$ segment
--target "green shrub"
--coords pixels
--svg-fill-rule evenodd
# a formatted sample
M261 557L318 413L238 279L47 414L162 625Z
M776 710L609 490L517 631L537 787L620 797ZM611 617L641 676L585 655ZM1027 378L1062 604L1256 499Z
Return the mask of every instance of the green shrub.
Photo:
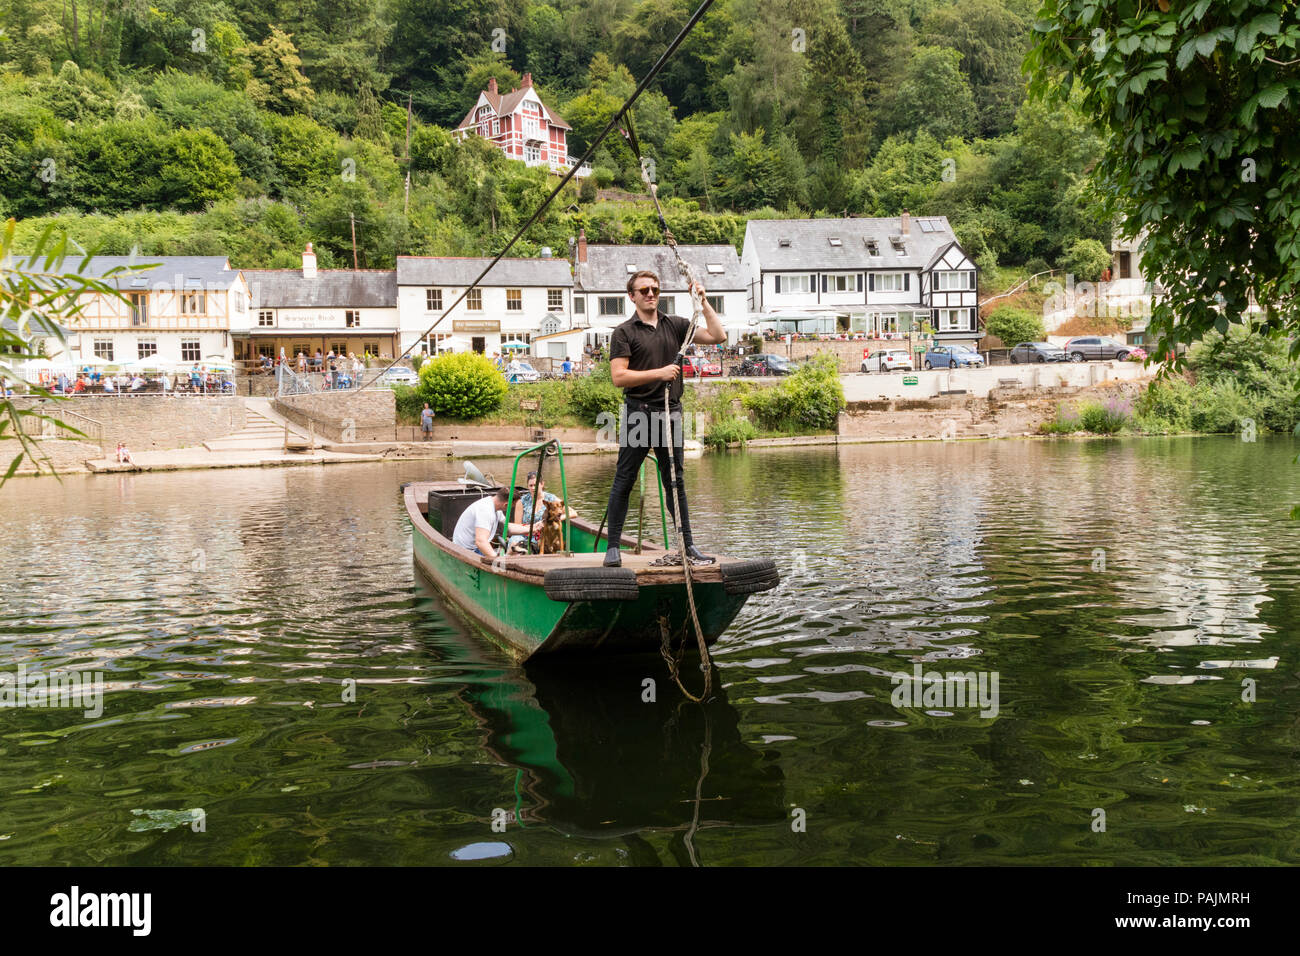
M986 332L999 338L1008 349L1022 342L1042 341L1046 334L1041 316L1027 310L1008 305L996 307L986 319Z
M1128 401L1121 398L1112 398L1103 403L1092 401L1083 403L1078 407L1079 418L1084 430L1098 434L1116 434L1132 420L1132 406Z
M732 443L738 442L742 444L757 437L757 430L751 421L746 418L727 417L713 422L709 425L702 439L706 446L716 448L722 448Z
M589 424L594 425L598 424L598 418L603 412L617 417L623 398L622 390L614 386L608 378L608 362L600 363L605 367L606 377L598 376L599 366L593 371L592 375L574 380L571 384L570 398L571 412Z
M1190 418L1192 431L1208 433L1230 434L1239 431L1244 419L1249 418L1259 422L1261 403L1258 397L1246 391L1235 381L1222 379L1210 385L1198 385L1195 389Z
M1069 274L1073 274L1078 281L1096 282L1100 279L1103 272L1111 266L1112 256L1097 239L1078 239L1068 245L1064 256L1061 261L1061 265Z
M1167 380L1153 382L1138 398L1136 409L1136 425L1145 433L1157 434L1178 433L1191 430L1191 416L1195 390L1184 378L1175 378Z
M526 412L527 419L543 429L556 427L573 412L572 405L572 391L575 383L567 381L540 381L532 383L522 383L510 386L506 402L516 408L520 400L535 400L539 402L539 410Z
M829 354L817 354L808 359L791 377L771 388L755 390L746 394L743 400L746 408L757 418L764 428L779 431L802 431L810 428L824 430L835 429L840 412L846 405L835 357Z
M423 404L427 399L423 398L416 387L402 384L396 384L392 387L395 394L395 408L397 420L404 423L418 423Z
M488 357L474 352L461 352L438 356L425 363L419 374L420 383L419 392L422 401L428 401L436 414L466 419L482 416L495 411L500 407L508 389L504 377Z
M1065 404L1058 404L1056 418L1052 421L1040 425L1040 432L1047 434L1067 434L1083 430L1083 424L1077 411L1066 409Z
M1024 267L1027 275L1031 277L1050 270L1051 266L1043 258L1031 258L1026 263ZM1042 276L1036 281L1040 282L1045 281L1048 277Z
M791 391L784 382L778 385L754 390L743 398L744 407L756 418L763 428L770 430L787 430L791 425L790 421L793 409Z
M1219 430L1232 422L1234 414L1255 418L1260 428L1276 432L1290 432L1300 418L1300 367L1288 357L1286 340L1254 329L1236 327L1225 337L1213 331L1188 355L1188 365L1196 375L1198 405L1204 405L1203 423ZM1236 426L1224 430L1236 431Z

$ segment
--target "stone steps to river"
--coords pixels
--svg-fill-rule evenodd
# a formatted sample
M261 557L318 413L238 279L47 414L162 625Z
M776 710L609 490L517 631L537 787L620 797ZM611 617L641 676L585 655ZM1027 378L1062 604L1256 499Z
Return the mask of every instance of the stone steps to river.
M246 424L244 429L226 436L204 442L204 447L211 451L258 450L278 450L283 447L285 439L285 430L283 425L275 422L263 415L254 408L248 407L246 413ZM291 428L289 440L297 440L299 436Z

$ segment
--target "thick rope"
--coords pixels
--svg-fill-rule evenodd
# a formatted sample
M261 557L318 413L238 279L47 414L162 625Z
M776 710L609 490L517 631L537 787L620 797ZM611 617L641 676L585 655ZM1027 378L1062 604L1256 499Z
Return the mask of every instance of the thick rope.
M680 368L687 346L692 343L703 314L703 300L697 288L698 282L691 267L681 257L675 239L668 228L657 194L657 185L651 180L646 157L642 156L629 113L626 125L627 139L640 164L642 179L651 195L666 244L673 253L679 272L685 280L692 299L693 311L692 318L675 360ZM695 631L705 677L704 688L701 697L696 697L683 686L676 669L667 652L668 635L662 617L661 624L664 641L661 651L669 665L670 673L677 685L688 698L697 703L707 699L711 692L711 661L694 600L691 571L692 559L687 554L679 515L683 503L679 500L673 511L675 532L678 540L691 620ZM664 387L664 426L668 433L666 441L670 473L669 496L674 495L677 487L676 460L671 423L670 402L671 382ZM671 555L666 555L654 564L669 565Z
M693 594L691 568L693 560L686 553L680 515L684 503L678 500L673 510L674 528L678 541L691 621L694 627L701 659L701 666L704 673L704 688L700 697L696 697L686 690L670 661L670 673L681 691L694 702L701 702L711 695L712 666L706 640L703 634ZM668 391L665 386L664 395L664 427L670 431L667 438L670 478L669 495L675 494L677 489L676 458L673 449ZM661 629L666 640L667 632L661 617ZM683 498L684 494L684 479L683 475ZM660 559L666 565L666 560Z

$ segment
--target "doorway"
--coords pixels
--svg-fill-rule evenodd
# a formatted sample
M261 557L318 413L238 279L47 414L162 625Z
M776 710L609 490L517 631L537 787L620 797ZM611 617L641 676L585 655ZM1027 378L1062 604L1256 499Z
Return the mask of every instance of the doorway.
M471 346L473 351L479 354L484 354L485 350L485 336L474 336L471 340Z

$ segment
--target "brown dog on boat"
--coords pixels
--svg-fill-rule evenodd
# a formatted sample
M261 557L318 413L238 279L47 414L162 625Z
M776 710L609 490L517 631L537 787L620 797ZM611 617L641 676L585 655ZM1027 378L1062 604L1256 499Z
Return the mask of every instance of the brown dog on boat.
M564 515L564 506L559 500L551 501L547 500L545 504L545 513L540 533L540 554L555 554L564 550L562 527L562 522Z

